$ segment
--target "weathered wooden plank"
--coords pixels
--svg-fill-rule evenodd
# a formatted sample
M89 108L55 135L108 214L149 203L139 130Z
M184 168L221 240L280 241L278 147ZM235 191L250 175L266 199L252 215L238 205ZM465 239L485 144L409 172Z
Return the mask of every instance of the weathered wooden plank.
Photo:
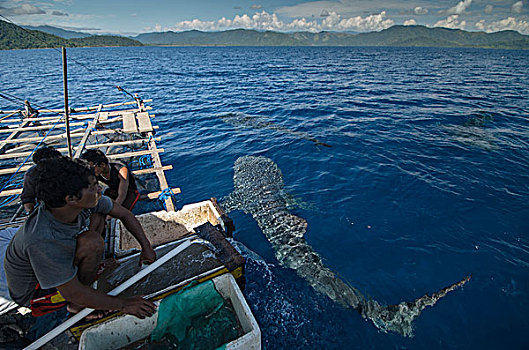
M90 134L96 126L99 118L102 107L102 105L99 105L99 108L96 113L93 119L89 122L84 134L79 144L76 148L76 149L75 153L73 157L74 159L79 158L84 149L86 142L87 141Z
M151 154L151 157L155 153L157 156L160 151L159 149L154 152L151 150L144 150L146 151L132 152L125 154L116 154L108 156L113 159L127 157L137 155ZM170 164L169 166L157 167L133 171L134 174L144 174L151 173L159 171L170 170L173 168ZM14 174L18 170L19 166L11 168L0 169L0 175ZM19 173L23 173L25 172L34 165L33 163L28 161L25 165L20 168ZM89 145L92 146L97 146L91 148L96 148L105 147L100 144L98 145ZM106 144L114 146L117 143ZM89 146L85 147L88 148Z
M32 120L40 122L43 124L46 123L52 123L56 122L60 118L62 118L62 114L57 116L43 117L32 118ZM93 113L89 114L70 114L70 120L80 120L93 119L94 115ZM133 113L139 111L136 109L129 109L125 110L107 111L109 117L117 116L121 116L121 114L129 112L129 113ZM17 122L19 123L25 119L18 118L17 119L1 120L0 119L0 123L10 123ZM152 110L152 107L146 107L145 110ZM151 118L155 116L151 115Z
M166 165L168 166L157 167L145 169L137 170L133 171L134 176L135 175L139 175L151 173L157 173L162 172L168 170L172 170L172 165Z
M23 189L24 188L16 188L18 189L5 190L1 192L0 193L0 197L8 197L14 195L21 194ZM141 195L140 199L157 199L158 197L162 192L163 191L156 191L158 192L153 192ZM181 189L179 188L173 188L172 191L175 194L181 193Z
M112 154L106 156L110 159L114 159L130 157L146 155L146 154L150 154L154 151L148 150L144 150L142 151ZM13 159L25 157L29 156L31 154L31 150L26 152L10 153L6 152L6 154L0 155L0 160L5 159ZM58 151L64 154L68 153L67 152L67 148L57 148ZM157 152L159 153L163 153L165 149L158 149Z
M21 128L17 127L16 128L0 129L0 133L19 132L26 132L44 130L50 129L54 127L58 128L62 127L66 127L64 123L60 123L62 124L57 124L55 125L51 124L38 126L26 127ZM82 126L86 124L83 122L77 122L75 123L70 123L70 126Z
M150 155L154 152L150 150L144 150L142 151L130 152L122 153L118 153L114 154L106 155L108 159L116 159L129 157L133 157L145 155L149 154ZM157 151L156 152L160 153L164 153L164 149L157 149Z
M108 143L89 145L88 145L84 148L89 149L94 149L107 147L116 146L120 146L134 144L140 144L146 141L148 141L148 139L135 139L137 140L120 141ZM158 137L157 136L156 141L160 141L161 139L162 138Z
M125 105L137 105L137 101L131 101L129 102L115 103L104 105L103 106L104 109L109 108L117 107ZM97 110L99 106L91 106L93 107L89 107L77 108L73 109L72 113L85 112L95 111ZM47 113L45 112L54 113L63 113L65 109L45 109L41 110L38 110L39 113ZM7 111L0 110L0 114L16 112L18 112L18 109L17 111L13 110ZM143 100L143 102L148 103L154 101L151 99L145 99L147 100Z
M137 114L138 128L141 133L147 132L151 132L154 130L153 129L148 112L142 112Z
M138 128L137 128L135 115L132 113L127 113L123 114L123 132L128 133L136 133L138 132Z
M16 131L11 134L4 140L0 141L0 153L4 153L5 152L4 148L7 144L11 143L10 141L15 138L17 137L20 132L18 131ZM30 118L26 118L19 126L19 128L23 128L30 123L34 121Z
M13 143L33 142L42 140L42 137L29 137L27 138L22 138L11 140L5 140L6 144ZM92 132L92 135L105 135L110 134L117 133L117 130L101 130ZM45 140L59 140L66 139L65 133L60 135L56 135L48 136ZM84 133L84 129L74 131L71 135L72 139L73 138L83 137Z
M149 193L147 194L141 195L140 199L146 198L151 199L157 199L158 197L162 192L163 191L158 191L156 192ZM170 190L175 194L181 193L181 189L179 188L174 188Z
M162 191L169 188L165 175L164 171L156 171L156 174L159 181L160 187ZM160 156L158 152L153 152L151 156L153 162L154 168L161 168L162 164ZM152 151L156 151L157 149L156 143L152 132L146 134L149 135L149 139L148 148ZM175 209L174 204L171 197L165 198L165 207L168 212L174 211ZM172 170L172 165L171 168Z
M13 174L17 171L19 167L18 166L14 168L10 168L0 169L0 175L4 175ZM33 163L29 164L29 165L27 164L25 165L20 168L19 173L21 173L25 172L34 165L33 164Z
M21 194L23 189L21 188L17 188L19 189L4 190L1 192L0 193L0 197L6 197L14 195Z

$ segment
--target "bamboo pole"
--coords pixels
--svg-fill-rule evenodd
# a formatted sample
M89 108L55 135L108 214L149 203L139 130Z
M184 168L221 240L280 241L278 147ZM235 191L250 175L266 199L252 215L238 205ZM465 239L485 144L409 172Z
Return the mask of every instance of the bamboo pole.
M125 105L137 105L136 101L132 102L129 102L115 103L104 105L103 104L103 108L110 108L117 107ZM75 112L85 112L96 111L99 106L92 106L90 107L85 107L74 109ZM38 110L39 113L62 113L65 111L62 109L41 109L43 110ZM18 110L0 110L0 114L11 113L15 112L14 113L18 112ZM151 102L154 100L150 99L147 99L142 102Z
M64 112L65 116L66 136L68 152L69 157L72 158L72 150L70 134L69 117L68 95L67 74L67 61L66 48L62 46L62 54L63 74L64 96Z
M100 114L101 113L102 105L100 105L98 110L96 113L94 118L89 123L86 129L82 139L79 144L77 148L75 153L74 158L79 158L84 149L89 136L92 131L96 126L97 125Z
M18 131L19 132L24 132L35 131L46 130L50 129L54 127L58 127L59 128L65 126L65 124L61 124L55 125L51 124L46 125L27 127L22 128L18 127L12 128L8 127L8 129L0 129L0 133L6 133ZM70 126L81 126L86 124L83 122L77 122L75 123L70 123Z
M172 165L168 165L166 166L162 166L158 167L158 166L151 168L144 169L132 171L134 175L139 175L151 173L155 173L159 174L161 172L168 170L172 170ZM166 180L165 182L166 186L164 187L160 186L162 187L162 190L168 188Z
M37 121L43 124L52 123L56 122L58 119L62 118L62 114L57 116L49 117L43 117L31 118L32 121ZM139 111L136 109L127 109L125 110L108 111L108 117L117 116L121 119L121 114L126 113L133 113ZM73 114L70 114L70 120L78 120L93 119L94 114L81 114L77 115ZM18 123L24 120L23 119L17 118L18 119L0 120L0 123L11 123L11 125L17 125L12 123ZM152 107L146 107L145 110L152 110ZM150 114L149 117L154 118L155 116L154 114Z
M112 159L140 156L150 154L154 151L146 150L142 151L128 152L124 153L106 154L107 158ZM12 153L7 153L0 156L0 160L5 159L14 159L19 158L26 157L32 153L30 150L26 152ZM67 148L56 148L57 151L64 153L67 151ZM165 149L159 149L155 152L163 153Z

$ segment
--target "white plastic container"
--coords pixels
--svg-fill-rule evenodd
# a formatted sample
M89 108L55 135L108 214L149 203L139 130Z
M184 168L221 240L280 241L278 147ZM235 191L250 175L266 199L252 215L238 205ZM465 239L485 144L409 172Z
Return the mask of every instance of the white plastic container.
M149 336L156 326L157 312L152 317L141 320L133 316L127 315L121 316L91 327L84 331L80 339L79 345L79 349L86 350L101 350L106 349L111 350L118 349ZM230 350L241 349L261 349L261 335L259 327L242 293L231 274L227 273L212 279L216 288L223 298L230 300L232 304L244 334L240 337L226 344L226 349Z

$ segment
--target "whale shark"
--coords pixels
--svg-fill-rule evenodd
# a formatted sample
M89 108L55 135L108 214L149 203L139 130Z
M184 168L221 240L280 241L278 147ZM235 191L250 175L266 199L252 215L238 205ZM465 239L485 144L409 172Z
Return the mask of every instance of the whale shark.
M461 124L447 125L443 126L443 129L447 131L454 140L461 144L490 151L498 150L500 147L500 141L497 136L498 130L492 125L494 121L494 114L490 112L482 111L475 112Z
M398 333L404 336L413 336L413 320L417 318L426 307L435 305L437 301L452 291L469 281L470 275L460 281L429 295L429 293L411 302L403 302L393 305L385 306L372 299L366 297L356 288L349 285L336 276L336 274L323 264L322 259L306 241L304 237L307 227L306 220L290 213L287 208L287 203L282 194L284 185L281 169L270 159L260 156L245 156L237 159L234 165L234 191L221 202L222 207L229 213L234 210L242 210L253 217L261 230L274 249L275 255L279 263L296 271L299 276L303 278L317 291L322 293L343 306L357 310L363 318L370 320L376 327L385 332L389 331Z
M317 146L332 147L332 146L317 139L307 133L293 130L283 127L272 122L261 116L244 114L245 113L227 113L219 116L220 119L227 124L240 128L268 129L277 132L294 136L312 142Z

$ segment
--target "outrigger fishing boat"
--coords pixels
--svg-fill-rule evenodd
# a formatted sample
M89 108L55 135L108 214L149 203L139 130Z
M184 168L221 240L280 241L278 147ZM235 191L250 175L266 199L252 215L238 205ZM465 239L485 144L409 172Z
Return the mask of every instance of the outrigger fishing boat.
M65 109L34 109L28 100L20 110L0 110L0 230L21 226L25 219L19 198L24 173L32 166L31 155L40 145L48 145L73 158L78 158L86 149L102 149L110 160L119 160L129 167L138 180L142 199L161 202L165 210L151 211L137 217L159 257L154 263L142 269L138 265L139 247L131 235L117 219L109 220L106 231L104 254L117 260L118 264L105 270L93 286L98 290L114 295L141 295L160 304L156 314L144 320L114 312L99 320L85 320L92 310L85 309L30 344L25 338L28 331L24 326L28 317L25 308L14 309L0 317L0 346L24 346L28 349L36 349L50 343L57 348L103 349L140 348L153 340L167 346L177 344L181 347L198 348L259 349L261 344L259 328L241 292L245 284L244 268L245 260L230 242L234 228L233 223L214 198L186 205L177 211L173 199L180 189L170 187L165 176L172 166L162 164L160 154L165 151L155 144L161 140L156 134L157 126L152 123L151 107L145 105L152 100L143 100L136 94L131 102L103 104L81 108L69 108L65 93ZM212 316L221 313L218 319Z

